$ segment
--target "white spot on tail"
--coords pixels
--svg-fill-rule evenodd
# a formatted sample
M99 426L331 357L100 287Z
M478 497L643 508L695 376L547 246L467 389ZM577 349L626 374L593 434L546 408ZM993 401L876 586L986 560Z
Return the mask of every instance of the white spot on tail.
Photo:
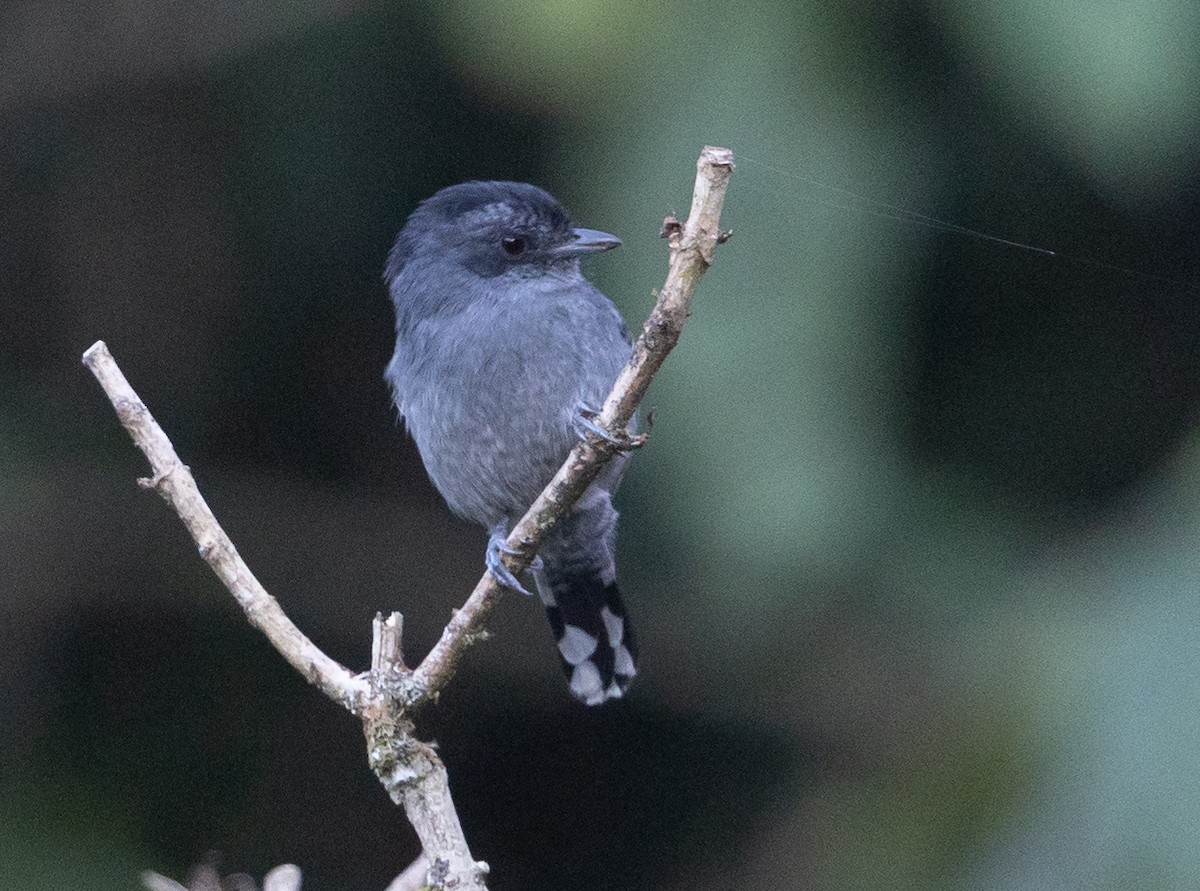
M588 705L595 705L604 701L605 694L598 668L590 662L585 661L575 666L570 682L570 688L573 694Z
M572 666L578 666L593 655L598 645L597 638L576 625L566 624L562 638L558 642L558 647L564 659Z
M615 648L622 644L623 639L624 621L622 617L616 615L606 606L601 608L600 614L607 632L610 644Z

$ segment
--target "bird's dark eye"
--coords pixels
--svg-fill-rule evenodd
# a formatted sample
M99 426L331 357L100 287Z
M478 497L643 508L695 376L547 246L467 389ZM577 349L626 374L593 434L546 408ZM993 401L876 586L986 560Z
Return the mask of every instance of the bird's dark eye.
M526 242L525 238L518 236L511 236L502 239L502 246L506 253L512 256L518 255L522 253L526 250Z

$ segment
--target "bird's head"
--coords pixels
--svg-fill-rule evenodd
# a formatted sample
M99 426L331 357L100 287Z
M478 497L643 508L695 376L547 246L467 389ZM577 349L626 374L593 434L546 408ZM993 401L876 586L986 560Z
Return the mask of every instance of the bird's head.
M545 190L529 184L497 181L473 181L444 188L422 203L410 217L397 240L389 258L385 278L391 284L409 265L420 261L439 264L452 264L484 279L505 275L519 277L538 275L556 269L576 267L580 256L617 247L622 242L609 233L575 227L559 202Z

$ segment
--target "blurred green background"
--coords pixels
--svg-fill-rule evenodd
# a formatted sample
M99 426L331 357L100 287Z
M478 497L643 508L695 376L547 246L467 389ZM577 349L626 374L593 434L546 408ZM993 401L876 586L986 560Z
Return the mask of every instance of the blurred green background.
M642 639L643 672L626 702L588 711L568 698L540 608L511 597L421 730L440 743L473 852L493 865L494 889L1192 889L1200 887L1200 302L1200 8L1192 0L674 3L525 2L285 3L11 0L0 20L0 888L132 888L145 867L179 877L215 849L229 871L299 863L308 889L382 889L416 854L415 838L366 767L360 727L295 676L248 627L163 502L133 485L145 468L78 355L102 337L173 439L246 559L301 626L337 659L365 667L374 612L403 610L409 656L420 657L481 571L483 533L448 516L396 421L381 375L392 348L391 311L379 276L391 241L416 202L453 181L494 177L534 181L560 197L580 224L619 233L625 247L590 263L588 273L638 327L666 270L661 217L686 211L699 147L727 145L739 155L723 221L736 232L701 287L691 324L648 397L656 427L620 492L622 585ZM901 208L1059 252L1055 257L912 222Z

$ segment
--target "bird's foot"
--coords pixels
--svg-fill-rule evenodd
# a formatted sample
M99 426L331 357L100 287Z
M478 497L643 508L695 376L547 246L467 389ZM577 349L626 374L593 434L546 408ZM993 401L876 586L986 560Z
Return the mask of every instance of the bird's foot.
M505 587L527 596L532 596L532 592L526 589L504 563L501 555L520 556L519 552L508 547L506 543L507 535L503 527L498 527L491 532L486 549L485 556L486 566L500 584ZM536 570L543 565L540 557L535 557L529 567Z
M586 441L588 432L593 434L610 444L619 451L629 451L641 447L645 442L647 438L645 434L631 435L626 432L622 433L613 433L607 430L596 422L599 412L580 403L572 417L572 425L579 438Z

